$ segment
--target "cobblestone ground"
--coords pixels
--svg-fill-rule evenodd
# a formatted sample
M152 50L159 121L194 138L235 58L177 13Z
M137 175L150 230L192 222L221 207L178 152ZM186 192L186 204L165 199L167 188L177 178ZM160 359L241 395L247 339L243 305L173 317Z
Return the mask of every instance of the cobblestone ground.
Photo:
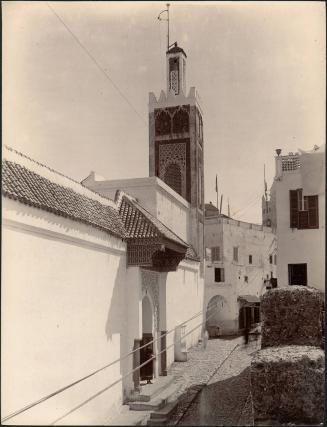
M205 349L200 345L193 347L188 354L188 360L185 362L177 362L173 363L168 373L175 376L175 381L180 387L177 395L179 399L179 403L177 408L172 415L168 423L170 425L176 425L181 417L185 412L201 389L205 386L218 368L242 340L241 338L236 338L232 339L219 339L209 340Z
M239 340L229 342L232 344L240 343L220 367L216 365L216 369L206 385L189 406L184 409L184 413L179 415L179 419L173 419L167 424L190 425L231 425L235 426L240 425L244 426L253 425L252 408L252 402L250 392L250 368L251 356L255 351L259 349L259 343L255 342L251 342L246 346ZM197 370L196 365L192 369Z

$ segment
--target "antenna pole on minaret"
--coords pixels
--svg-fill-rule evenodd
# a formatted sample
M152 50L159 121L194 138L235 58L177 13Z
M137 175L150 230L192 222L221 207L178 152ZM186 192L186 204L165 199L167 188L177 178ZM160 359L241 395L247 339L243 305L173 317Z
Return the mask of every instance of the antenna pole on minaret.
M170 4L168 3L166 4L167 8L167 28L168 26L167 35L167 52L169 49L169 44L170 46L169 42L170 44L169 37L169 10Z

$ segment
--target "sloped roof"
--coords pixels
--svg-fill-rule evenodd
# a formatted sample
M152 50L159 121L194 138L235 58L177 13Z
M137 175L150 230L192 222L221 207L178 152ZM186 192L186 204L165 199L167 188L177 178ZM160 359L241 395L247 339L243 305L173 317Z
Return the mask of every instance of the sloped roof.
M4 196L20 201L22 203L49 211L57 215L63 216L96 227L113 235L123 238L126 234L123 223L120 218L118 211L114 206L114 202L102 197L72 180L48 168L9 148L5 148L3 153L2 170L2 192ZM46 169L45 174L49 177L41 176L44 167ZM35 173L34 167L40 173ZM66 186L61 184L66 181Z
M160 237L162 236L186 248L189 245L181 239L160 221L152 215L138 203L134 200L124 195L119 208L119 212L125 227L128 238L145 238Z
M163 237L183 247L186 251L185 257L194 260L198 261L199 259L193 248L180 238L160 221L145 209L134 199L126 195L122 195L119 207L119 212L125 227L128 238L158 238Z

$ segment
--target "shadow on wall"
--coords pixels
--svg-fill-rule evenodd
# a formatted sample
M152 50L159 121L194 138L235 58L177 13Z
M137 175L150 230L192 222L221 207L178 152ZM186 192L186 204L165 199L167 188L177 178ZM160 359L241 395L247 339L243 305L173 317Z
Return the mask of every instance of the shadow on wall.
M133 338L129 339L127 334L128 330L127 324L127 310L126 303L127 299L125 293L126 269L126 257L120 257L114 285L110 300L108 301L109 309L105 326L105 332L108 342L110 341L112 345L119 345L120 352L118 357L122 357L132 350L133 346ZM132 355L120 362L107 369L117 369L116 365L120 366L120 374L124 375L132 369ZM123 395L123 399L125 398L124 391L124 379L121 383L121 387ZM108 361L113 360L112 356L108 350ZM112 263L116 260L110 257L108 262ZM119 334L119 344L116 340L118 338L114 336ZM114 264L112 267L114 271Z

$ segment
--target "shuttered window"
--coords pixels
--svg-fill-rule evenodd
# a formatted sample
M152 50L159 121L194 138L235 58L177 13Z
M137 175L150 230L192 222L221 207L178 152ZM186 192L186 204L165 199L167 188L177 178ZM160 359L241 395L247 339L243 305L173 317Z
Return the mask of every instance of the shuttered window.
M293 228L297 228L298 226L298 191L296 190L290 190L290 227Z
M308 204L308 227L311 228L319 228L319 221L318 202L318 197L319 196L316 195L312 196L307 196Z
M303 229L314 228L319 228L319 220L318 199L317 195L310 196L306 196L302 197L302 188L297 190L290 190L290 227L293 228Z
M238 261L238 247L233 247L233 259L234 261Z
M219 246L217 247L212 247L211 249L212 257L212 261L220 261L220 248Z

